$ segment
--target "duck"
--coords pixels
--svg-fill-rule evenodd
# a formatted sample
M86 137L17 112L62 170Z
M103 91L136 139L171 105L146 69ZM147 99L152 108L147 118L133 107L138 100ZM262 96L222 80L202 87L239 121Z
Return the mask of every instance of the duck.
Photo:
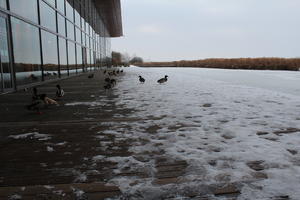
M106 79L105 77L105 82L110 83L111 79L107 77Z
M140 83L144 83L145 81L145 79L141 76L139 76L139 79Z
M116 80L114 79L110 79L110 84L113 86L117 85L116 84Z
M94 78L94 74L91 74L87 77L91 79L92 78Z
M111 89L111 84L109 83L105 85L104 88L106 90Z
M168 76L166 74L165 77L158 80L157 82L160 84L167 82L168 78L167 80Z
M56 86L57 90L56 93L56 97L59 98L60 98L64 96L64 91L58 83Z

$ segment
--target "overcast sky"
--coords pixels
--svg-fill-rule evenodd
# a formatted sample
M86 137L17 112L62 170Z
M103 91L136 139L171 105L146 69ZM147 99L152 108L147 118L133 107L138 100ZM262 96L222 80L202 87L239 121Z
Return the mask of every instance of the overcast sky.
M135 54L142 57L148 61L167 61L187 59L218 58L223 57L227 58L234 57L300 57L300 0L122 0L122 10L124 37L112 39L112 50L122 52L127 52L131 55Z

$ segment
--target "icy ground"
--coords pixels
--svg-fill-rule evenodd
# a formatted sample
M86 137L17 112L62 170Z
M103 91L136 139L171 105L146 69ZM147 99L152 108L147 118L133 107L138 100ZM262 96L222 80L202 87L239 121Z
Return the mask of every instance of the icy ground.
M300 72L268 71L249 71L210 69L178 68L144 68L132 67L125 69L126 73L118 82L117 86L106 95L118 95L115 100L116 108L125 107L136 111L124 114L116 113L115 118L137 119L127 122L113 122L109 125L113 128L107 132L99 133L99 141L106 134L114 134L122 140L131 139L139 139L142 143L133 143L130 147L130 151L137 155L142 155L146 152L156 152L174 160L186 161L187 166L177 183L162 186L154 184L154 176L142 180L134 177L130 178L119 176L109 181L118 184L124 193L130 195L140 194L135 198L158 199L169 194L177 194L178 199L184 198L189 191L199 191L198 196L206 193L204 186L223 183L236 183L240 189L239 199L300 199ZM154 175L157 170L152 159L137 160L133 157L107 157L100 155L94 158L95 162L105 159L119 163L117 171L121 171L126 168L142 168ZM167 74L170 78L166 84L159 85L156 81ZM96 100L91 105L106 103L105 95ZM146 84L139 84L138 75L143 76L146 80ZM210 196L211 199L223 199L223 196ZM126 124L131 129L123 129Z

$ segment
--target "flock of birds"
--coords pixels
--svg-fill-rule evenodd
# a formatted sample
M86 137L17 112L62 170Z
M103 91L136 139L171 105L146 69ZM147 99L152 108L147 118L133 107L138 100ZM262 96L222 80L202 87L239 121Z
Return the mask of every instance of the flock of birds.
M116 85L117 82L115 78L112 77L114 76L118 76L118 75L123 73L123 70L111 70L113 71L104 70L103 73L104 75L108 75L107 76L104 80L105 83L104 88L106 90L108 90L112 88ZM161 84L167 82L168 80L168 75L164 75L166 76L162 78L157 81L157 83ZM141 83L145 83L146 79L139 75L139 82ZM87 77L90 78L94 78L94 74L91 74Z
M39 113L41 113L40 110L42 107L46 107L51 104L53 104L58 105L57 101L61 99L64 95L64 91L59 84L57 85L56 86L56 94L55 99L53 99L49 98L46 94L38 94L37 89L38 88L33 88L32 99L32 100L31 104L25 107L29 110L35 110ZM123 73L123 70L113 70L111 71L105 70L104 69L103 74L108 76L104 79L105 84L104 85L104 90L108 90L112 88L116 85L117 82L115 78L113 78L113 77ZM168 80L168 76L166 75L162 78L157 81L157 83L161 84L167 82ZM138 76L139 78L139 82L143 84L146 80L142 76ZM88 75L89 80L90 79L94 78L94 73Z

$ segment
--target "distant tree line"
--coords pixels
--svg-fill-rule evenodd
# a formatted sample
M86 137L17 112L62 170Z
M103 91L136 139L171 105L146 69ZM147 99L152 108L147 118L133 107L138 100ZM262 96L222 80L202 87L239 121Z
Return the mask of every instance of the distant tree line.
M125 66L134 65L138 65L143 63L143 59L141 57L135 56L135 55L131 57L128 53L122 53L113 51L112 54L112 65L115 66Z
M243 69L266 70L291 70L296 71L300 70L300 58L270 58L264 57L266 58L235 58L231 59L219 58L214 59L194 60L189 61L187 60L168 62L146 62L139 64L139 66L148 67L188 67L211 68L235 69Z

